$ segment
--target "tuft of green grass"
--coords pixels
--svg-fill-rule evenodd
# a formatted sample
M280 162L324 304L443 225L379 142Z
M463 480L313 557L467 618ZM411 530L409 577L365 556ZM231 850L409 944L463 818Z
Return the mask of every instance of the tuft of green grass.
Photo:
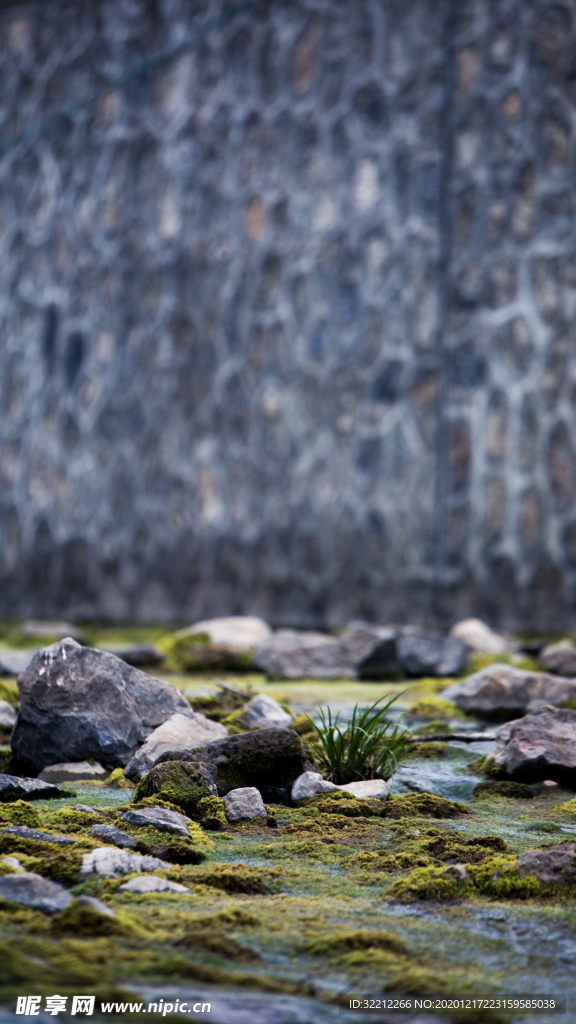
M362 711L356 703L350 720L344 729L339 726L339 713L333 718L329 707L319 710L320 725L316 725L309 719L311 729L316 729L318 739L309 743L319 767L328 774L328 778L336 784L344 784L355 781L378 778L389 779L401 762L414 753L410 730L401 730L399 724L394 725L385 716L391 706L402 694L394 694L382 707L377 706L386 698L381 698Z

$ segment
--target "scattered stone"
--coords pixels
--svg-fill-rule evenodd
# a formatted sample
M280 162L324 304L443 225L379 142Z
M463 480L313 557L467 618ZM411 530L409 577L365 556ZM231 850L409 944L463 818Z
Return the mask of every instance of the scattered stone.
M141 855L107 846L98 848L83 855L80 873L82 877L87 877L93 874L103 877L118 877L137 872L151 872L161 869L165 869L165 864L159 858Z
M75 795L57 786L34 778L24 778L0 774L0 802L11 802L20 799L26 800L45 799L58 799Z
M128 882L122 883L118 888L116 892L137 894L160 893L171 893L186 894L190 892L189 888L181 884L170 881L162 877L152 876L141 876L130 879Z
M150 796L182 807L187 816L195 817L199 802L204 798L218 795L216 780L218 768L215 764L191 760L164 761L156 765L138 784L134 792L132 800L134 804Z
M21 627L21 631L25 636L32 637L39 637L57 642L69 637L73 639L78 643L82 643L82 634L74 625L65 621L26 620Z
M27 871L22 865L18 858L11 856L6 856L1 859L1 863L2 863L11 868L15 871L21 873Z
M16 713L13 707L6 701L0 699L0 729L12 729L16 720Z
M38 776L39 779L50 782L68 781L101 780L107 775L106 771L98 761L91 764L87 761L81 761L79 762L70 762L50 765L42 769Z
M18 676L25 671L34 656L37 652L31 649L27 650L16 649L14 650L6 650L0 651L0 676Z
M0 829L0 834L9 834L35 842L48 842L60 845L71 845L76 843L78 840L67 836L50 834L35 829L22 826L9 826Z
M20 707L12 736L12 751L20 765L33 767L36 772L51 764L95 758L107 768L122 767L154 729L175 713L194 715L188 703L175 687L133 668L113 655L81 646L69 638L37 653L26 670L19 676Z
M234 616L200 621L164 638L158 643L172 666L185 671L191 671L203 669L242 671L252 667L254 651L269 636L270 628L263 620L255 617Z
M547 779L542 781L541 785L545 787L550 788L558 787L559 783L553 780Z
M78 812L95 815L103 817L109 817L111 812L104 811L87 805L81 804L75 804L71 809Z
M0 876L0 898L48 914L55 914L65 909L73 898L62 886L35 873L24 872Z
M490 720L507 719L519 717L540 706L547 704L560 704L568 700L576 699L576 680L541 673L522 670L498 662L441 691L443 699L455 702L462 711Z
M130 779L139 779L146 775L166 752L186 752L228 735L228 729L221 724L207 719L203 714L195 712L190 709L186 715L178 713L172 715L151 733L126 766L124 774Z
M573 678L576 677L576 644L567 638L557 643L546 646L542 649L538 655L538 664L545 670L561 676Z
M428 794L432 793L427 784L415 779L403 779L405 786L414 792L422 794Z
M291 795L292 801L297 802L321 793L334 792L338 788L331 782L324 780L319 773L311 771L306 771L296 779L292 786Z
M459 881L465 881L468 877L468 872L467 867L463 864L453 864L442 871L442 877L450 878L454 878Z
M251 699L244 711L242 718L250 728L258 727L263 728L272 727L289 728L292 718L274 698L266 694L259 694Z
M187 826L192 820L177 812L159 807L152 807L118 812L120 820L136 826L152 826L159 831L187 838L191 837Z
M574 885L576 881L576 843L568 842L558 845L550 846L543 850L532 850L519 855L517 859L517 868L521 878L530 875L536 877L538 881L544 884L565 884Z
M522 718L504 724L496 731L496 745L487 755L503 774L515 780L527 783L553 779L574 788L576 781L576 711L543 705Z
M337 786L337 789L347 792L360 799L375 799L386 800L390 793L390 788L386 781L381 779L374 779L372 780L361 780L342 785Z
M256 787L245 787L233 790L224 796L224 808L227 819L232 822L244 821L267 818L267 812L259 791Z
M416 627L405 627L400 633L397 642L398 659L404 672L413 677L446 677L458 675L466 666L468 654L467 647L458 640L423 630Z
M90 908L95 912L107 917L114 918L117 916L115 911L100 900L94 897L87 895L81 895L78 899L78 905Z
M475 618L468 618L455 624L448 633L450 637L462 643L474 652L497 655L507 653L511 653L518 649L518 645L511 639L493 630L479 619Z
M397 643L398 631L395 627L377 626L362 622L352 622L337 638L345 660L350 666L345 675L368 680L377 680L393 678L401 674L401 668L398 658Z
M148 665L157 665L162 663L165 659L165 655L152 644L141 643L141 644L124 645L110 646L105 649L105 653L112 654L128 664L137 667Z
M304 745L300 737L290 729L267 728L233 736L209 744L186 756L205 762L213 763L217 768L218 774L217 779L218 795L223 796L233 789L243 787L289 787L304 772L312 767L308 762Z
M268 676L292 679L311 677L322 679L353 678L355 674L355 669L340 643L338 638L321 633L290 630L279 630L269 636L258 648L254 657L254 667L265 672Z
M137 841L124 832L108 824L96 824L90 829L90 833L94 836L102 840L107 840L117 847L123 849L136 850L138 846Z

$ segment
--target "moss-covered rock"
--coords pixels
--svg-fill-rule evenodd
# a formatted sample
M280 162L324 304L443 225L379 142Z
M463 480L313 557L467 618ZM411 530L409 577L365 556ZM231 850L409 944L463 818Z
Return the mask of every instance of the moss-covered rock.
M288 787L305 771L311 767L307 757L307 751L300 737L291 730L280 728L266 728L228 737L211 743L188 755L184 755L184 760L198 759L218 766L217 783L218 795L223 796L233 789L243 787L270 787L277 788Z
M200 823L202 827L210 831L219 831L228 825L225 813L223 799L215 796L208 796L201 799L198 804L197 812L200 817Z
M59 937L68 935L89 937L113 935L125 936L142 934L143 930L139 928L134 920L121 911L116 913L112 916L99 912L89 905L84 905L75 900L61 912L55 915L50 922L50 929L52 934Z
M491 798L496 797L500 798L521 799L533 799L536 795L534 789L526 784L509 781L486 781L477 785L473 792L473 797L478 798Z
M121 789L132 789L134 785L125 775L122 768L116 768L111 773L106 781L106 785L112 788Z
M463 712L455 704L440 697L425 697L418 700L409 707L406 713L409 717L414 718L449 720L456 718L462 719L466 718Z
M253 651L244 650L222 643L213 642L207 632L190 633L187 629L160 638L155 644L165 657L167 670L180 672L215 671L249 671L253 666Z
M178 761L163 762L155 766L137 785L131 802L136 803L146 798L160 797L174 805L191 818L199 818L198 804L204 798L215 795L215 785L216 769L213 765L192 761Z
M450 800L428 793L418 794L414 793L403 796L390 795L383 805L381 813L382 817L396 818L427 817L441 819L454 819L459 818L469 813L469 807L464 803Z
M443 901L460 899L466 896L472 887L468 878L461 878L455 872L451 872L444 869L429 866L416 868L407 878L401 878L394 882L386 893L386 897L391 900L406 903L415 902L421 900Z
M37 809L27 802L22 800L18 800L10 803L0 804L0 824L18 825L33 828L40 828L42 825L42 819Z

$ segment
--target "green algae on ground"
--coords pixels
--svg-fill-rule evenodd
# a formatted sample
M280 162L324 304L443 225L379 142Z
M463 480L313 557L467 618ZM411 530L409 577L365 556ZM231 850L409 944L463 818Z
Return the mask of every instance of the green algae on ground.
M525 784L511 781L487 781L479 784L474 788L472 796L475 798L483 797L495 797L515 799L533 799L536 795L534 789Z
M42 820L37 809L27 802L22 800L0 804L0 826L4 824L29 827L38 829L42 825Z
M383 817L392 818L428 817L440 819L455 819L471 813L468 805L458 801L454 801L429 793L413 793L402 796L390 795L384 804L381 813Z
M467 717L455 703L444 700L440 697L424 697L413 703L405 712L409 717L428 719L432 719L448 720L456 718L463 719Z
M126 777L122 768L115 768L106 781L106 785L113 788L122 789L134 789L134 784Z

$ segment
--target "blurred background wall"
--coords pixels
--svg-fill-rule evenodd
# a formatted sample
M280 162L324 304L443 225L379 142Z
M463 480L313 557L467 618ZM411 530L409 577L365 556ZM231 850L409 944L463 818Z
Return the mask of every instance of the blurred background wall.
M0 614L179 622L213 614L257 612L277 624L334 626L354 617L446 624L474 612L499 625L545 630L575 627L576 545L576 234L575 230L576 4L570 0L264 0L236 5L217 0L48 0L0 6Z

